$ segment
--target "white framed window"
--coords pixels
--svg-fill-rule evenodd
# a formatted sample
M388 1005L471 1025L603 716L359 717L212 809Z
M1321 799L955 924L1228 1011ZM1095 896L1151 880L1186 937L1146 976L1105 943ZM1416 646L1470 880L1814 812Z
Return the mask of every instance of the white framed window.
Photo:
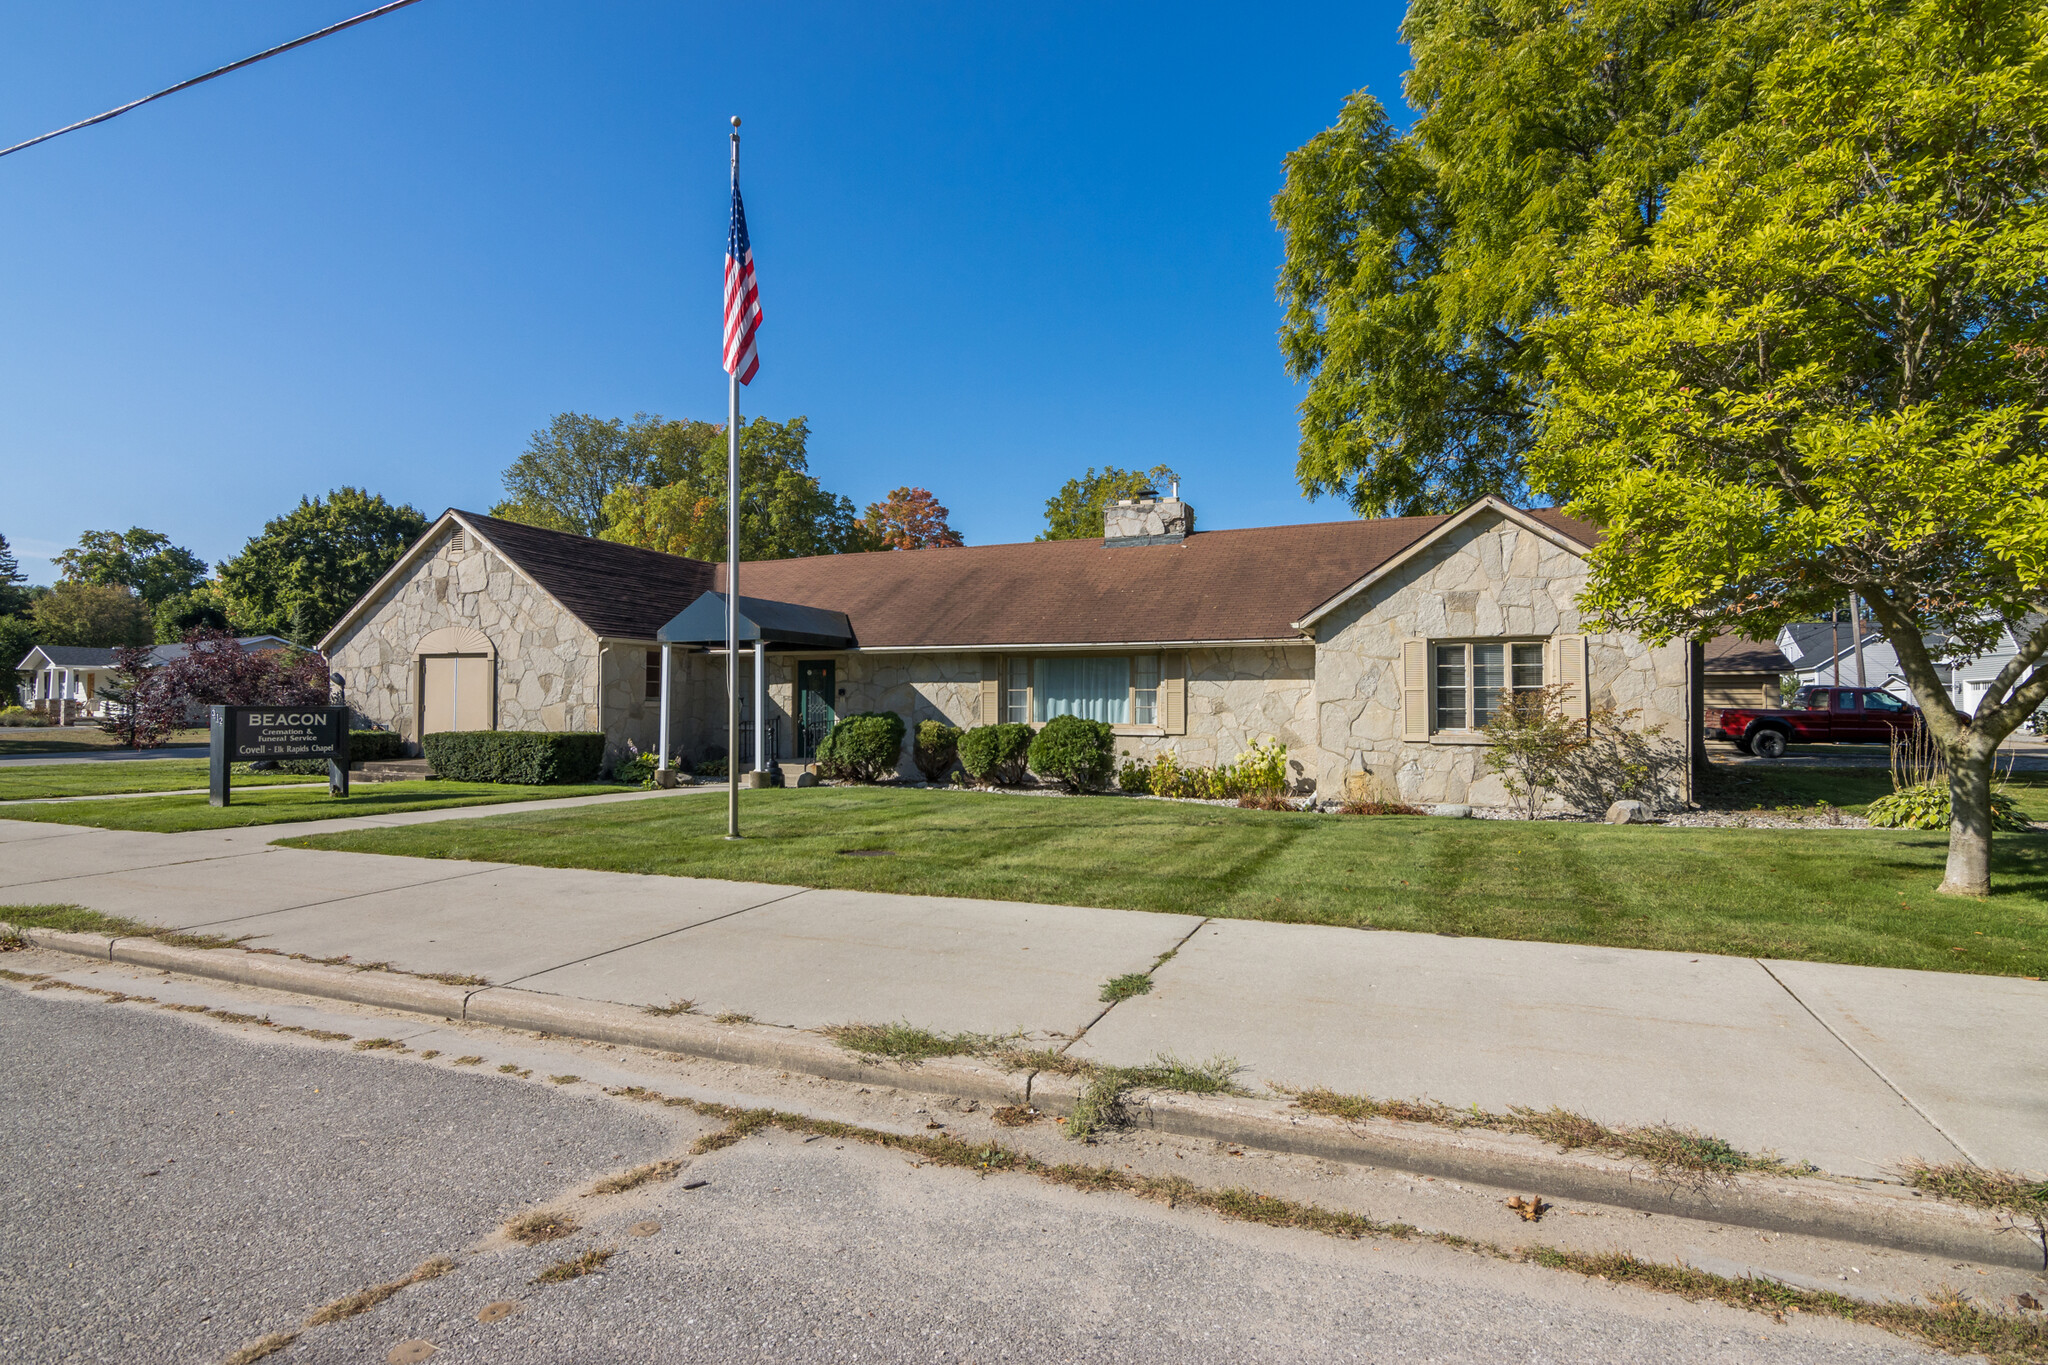
M1131 718L1134 725L1157 725L1158 691L1161 674L1161 660L1159 655L1140 655L1131 660Z
M1473 641L1438 643L1432 647L1432 730L1476 731L1485 728L1508 696L1539 691L1545 684L1545 647L1541 641Z
M1164 681L1164 658L1160 655L1115 656L1065 654L1037 656L1009 656L999 672L1003 721L1041 725L1062 714L1122 726L1162 726L1161 698Z
M1028 723L1031 719L1031 668L1029 659L1013 658L1008 663L1005 690L1004 721L1011 723Z

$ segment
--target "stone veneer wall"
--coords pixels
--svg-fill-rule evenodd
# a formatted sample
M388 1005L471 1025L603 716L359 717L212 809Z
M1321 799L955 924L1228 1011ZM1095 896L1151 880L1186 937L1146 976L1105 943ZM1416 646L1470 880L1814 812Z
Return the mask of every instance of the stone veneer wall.
M1369 771L1385 795L1413 803L1507 804L1507 793L1484 767L1484 746L1445 740L1405 741L1401 738L1399 674L1403 639L1537 638L1584 633L1574 600L1587 581L1583 558L1495 514L1484 515L1316 624L1316 708L1322 758L1318 787L1326 796L1342 796L1348 774ZM1687 647L1682 641L1654 649L1634 636L1587 634L1590 703L1641 709L1638 726L1661 726L1665 740L1684 741L1687 728Z
M561 731L601 728L596 687L597 640L590 631L488 548L473 548L451 559L444 536L408 575L390 585L331 651L331 666L346 679L350 708L367 722L397 731L416 745L419 738L415 714L419 641L432 631L449 626L476 628L496 650L496 727L501 729Z

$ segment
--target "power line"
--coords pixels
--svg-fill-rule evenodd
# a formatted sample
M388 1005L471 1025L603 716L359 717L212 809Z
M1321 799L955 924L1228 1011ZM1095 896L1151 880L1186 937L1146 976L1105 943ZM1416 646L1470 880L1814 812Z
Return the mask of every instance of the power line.
M296 48L415 3L418 0L393 0L377 8L159 91L97 115L0 150L0 156L8 155L71 132L104 122L143 105Z

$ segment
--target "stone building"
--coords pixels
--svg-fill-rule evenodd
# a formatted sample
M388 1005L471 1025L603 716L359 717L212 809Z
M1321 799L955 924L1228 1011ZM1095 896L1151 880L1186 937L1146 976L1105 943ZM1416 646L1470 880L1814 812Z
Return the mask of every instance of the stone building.
M768 758L801 764L836 715L879 710L966 727L1005 719L1038 725L1063 712L1111 722L1120 748L1141 759L1169 749L1187 764L1223 764L1261 738L1286 744L1295 790L1335 795L1360 784L1405 801L1499 803L1506 795L1483 765L1485 719L1512 692L1562 682L1575 715L1609 702L1678 740L1695 714L1692 651L1583 629L1576 604L1595 531L1554 511L1524 511L1489 497L1454 515L1198 532L1185 502L1146 495L1109 508L1106 538L742 563L739 611L769 641L760 661ZM425 730L484 728L603 730L614 759L659 743L666 648L671 752L694 759L725 747L724 567L450 510L321 642L363 718L416 739ZM740 718L751 741L757 664L743 645Z

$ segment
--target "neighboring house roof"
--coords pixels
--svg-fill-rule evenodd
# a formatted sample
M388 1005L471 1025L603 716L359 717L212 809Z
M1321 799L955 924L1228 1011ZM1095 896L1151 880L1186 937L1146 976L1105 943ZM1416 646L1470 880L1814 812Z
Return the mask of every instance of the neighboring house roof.
M283 637L269 634L244 637L237 637L237 642L245 652L270 652L294 647L293 642ZM168 662L182 657L189 652L190 646L182 642L156 645L151 652L157 662Z
M112 648L83 647L52 645L37 645L14 667L20 670L30 670L34 659L40 654L45 661L45 666L59 668L114 668L115 654Z
M110 648L38 645L14 667L27 671L36 655L43 656L46 666L60 668L115 669L117 665L115 650ZM291 641L275 635L238 637L237 642L245 651L262 652L294 647ZM189 646L181 642L153 646L150 653L156 662L163 663L179 658L188 652Z
M1775 643L1750 641L1734 634L1724 634L1707 642L1704 648L1705 672L1709 674L1754 673L1780 674L1792 671L1792 664Z

